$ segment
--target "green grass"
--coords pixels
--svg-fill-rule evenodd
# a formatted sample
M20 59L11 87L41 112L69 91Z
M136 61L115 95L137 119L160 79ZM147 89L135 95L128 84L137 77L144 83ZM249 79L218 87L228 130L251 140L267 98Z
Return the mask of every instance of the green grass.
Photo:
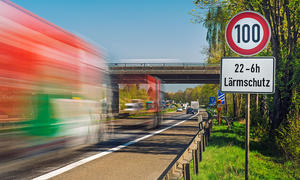
M162 111L163 115L165 113L171 112L175 112L177 109L177 107L173 107L175 108L170 108L163 110Z
M244 140L245 126L235 121L230 131L226 126L214 124L213 131L208 145L203 153L203 160L199 164L199 174L197 177L193 172L193 163L191 163L191 179L244 179L245 173L244 175L245 157ZM300 168L295 163L285 162L279 153L275 149L272 144L267 145L251 140L250 144L249 165L249 179L300 179Z

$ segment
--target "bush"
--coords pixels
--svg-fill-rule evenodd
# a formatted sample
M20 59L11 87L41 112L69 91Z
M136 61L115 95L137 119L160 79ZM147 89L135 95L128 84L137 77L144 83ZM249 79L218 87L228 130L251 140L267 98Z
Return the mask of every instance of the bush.
M300 122L299 117L296 112L295 114L289 117L288 118L286 123L282 123L277 131L276 139L276 143L279 148L283 151L284 154L286 159L289 160L296 161L299 165L300 161Z
M282 150L284 154L286 159L289 160L296 161L299 166L300 162L300 120L299 116L300 106L299 107L300 101L300 97L296 90L293 91L292 100L292 105L290 108L289 115L288 113L286 122L281 123L277 131L277 133L275 138L277 146Z
M252 108L251 111L251 130L252 130L254 134L253 134L255 138L259 138L260 140L264 140L268 139L270 127L269 123L269 119L268 119L267 115L263 115L262 117L261 113L254 108Z

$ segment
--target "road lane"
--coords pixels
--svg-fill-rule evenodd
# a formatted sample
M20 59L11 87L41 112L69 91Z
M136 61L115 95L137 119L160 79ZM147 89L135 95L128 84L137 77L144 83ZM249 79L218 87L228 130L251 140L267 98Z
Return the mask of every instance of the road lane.
M193 118L193 119L186 121L179 125L143 140L100 158L87 163L54 177L53 179L124 179L157 179L161 174L177 156L181 152L186 148L188 144L193 138L198 131L197 118Z
M54 153L51 158L46 160L38 159L36 161L29 163L23 166L17 168L12 166L12 170L6 173L0 173L0 179L30 179L44 174L78 161L83 159L105 151L128 142L144 136L149 134L157 130L146 131L142 129L128 129L118 129L114 134L109 137L107 137L106 141L100 143L96 145L83 148L79 149L75 151L70 151L66 154L67 153ZM192 115L188 115L181 113L168 113L163 123L159 129L163 129L181 121L191 116Z

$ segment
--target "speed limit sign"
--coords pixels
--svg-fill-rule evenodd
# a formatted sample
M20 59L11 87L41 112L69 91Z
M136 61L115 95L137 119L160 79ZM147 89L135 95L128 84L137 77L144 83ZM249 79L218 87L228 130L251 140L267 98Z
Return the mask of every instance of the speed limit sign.
M256 12L250 11L245 11L236 15L231 19L227 25L225 33L226 42L231 49L238 54L245 56L249 56L254 55L258 53L264 49L267 45L270 39L271 35L271 31L270 26L267 20L260 14Z

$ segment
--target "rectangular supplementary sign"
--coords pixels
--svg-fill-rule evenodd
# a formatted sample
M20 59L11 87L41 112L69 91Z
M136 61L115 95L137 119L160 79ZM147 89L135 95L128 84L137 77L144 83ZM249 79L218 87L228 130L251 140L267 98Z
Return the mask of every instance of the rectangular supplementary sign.
M220 84L222 92L235 93L274 93L275 83L275 57L226 57L221 59L221 75Z

